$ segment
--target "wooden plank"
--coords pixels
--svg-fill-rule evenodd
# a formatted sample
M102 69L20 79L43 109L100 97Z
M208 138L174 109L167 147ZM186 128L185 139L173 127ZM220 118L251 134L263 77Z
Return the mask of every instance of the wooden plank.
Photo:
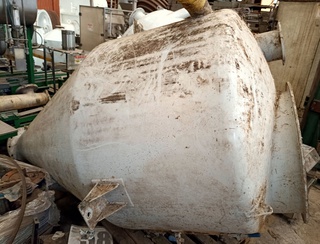
M309 171L307 174L309 177L320 179L320 171L314 170Z
M53 235L54 234L49 234L51 235L43 235L39 237L41 238L39 238L42 242L40 243L47 244L63 244L67 243L68 240L67 235L65 235L62 237L54 240L52 239Z
M193 240L189 238L186 234L182 234L181 236L184 240L184 244L195 244L195 242L191 241Z
M10 137L11 136L13 136L17 134L17 129L16 129L13 127L1 121L0 122L0 136L3 137L1 136L6 136L6 135Z
M126 229L126 231L130 237L131 237L134 242L138 244L142 243L145 244L154 244L150 239L146 237L146 236L142 231L138 231L130 230Z
M37 108L31 109L21 112L18 113L18 117L19 115L20 117L32 114L37 113L43 110L43 107L39 107Z
M243 241L238 241L238 240L232 237L226 236L228 235L223 235L221 238L222 243L231 244L238 244L242 242Z
M208 235L198 234L196 235L192 235L202 244L216 244L219 242L217 242Z
M119 244L135 244L135 243L125 230L110 223L106 220L102 220L101 223L112 236L114 240L115 241Z
M0 134L5 134L14 132L18 129L16 129L13 127L1 121L0 122Z
M296 103L298 105L298 109L303 110L304 95L311 92L305 89L310 89L311 85L309 83L313 81L313 76L314 76L312 68L315 61L316 65L319 61L319 57L316 57L317 46L319 45L320 31L318 12L318 6L316 2L286 2L280 1L277 18L281 24L283 33L286 56L286 61L284 65L279 61L270 62L269 65L278 90L284 90L287 82L290 82L292 85Z
M157 236L155 237L151 237L151 240L156 244L170 244L172 243L163 236Z

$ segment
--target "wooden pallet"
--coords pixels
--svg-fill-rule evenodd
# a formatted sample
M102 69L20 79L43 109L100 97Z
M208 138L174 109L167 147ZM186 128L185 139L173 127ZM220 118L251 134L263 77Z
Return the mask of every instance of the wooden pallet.
M170 242L170 235L175 236L171 233L164 233L158 234L150 232L139 230L134 230L124 229L116 226L112 224L105 220L104 219L101 223L112 236L115 244L171 244L176 242ZM215 236L202 234L181 234L185 244L235 244L244 243L243 240L239 241L233 238L230 238L226 236L220 239L219 236Z

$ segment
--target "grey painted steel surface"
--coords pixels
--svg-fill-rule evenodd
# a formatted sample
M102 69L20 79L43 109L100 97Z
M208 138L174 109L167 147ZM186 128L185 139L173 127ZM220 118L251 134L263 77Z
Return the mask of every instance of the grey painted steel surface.
M291 211L298 213L306 213L306 194L304 176L303 159L297 150L301 143L297 122L283 123L295 117L294 104L281 102L276 92L273 79L266 60L252 33L236 13L230 10L221 10L201 18L191 19L104 43L93 50L43 110L11 149L16 157L25 159L48 170L56 180L80 199L84 199L98 181L118 183L118 187L110 192L99 196L109 202L123 202L127 205L107 218L110 222L126 228L185 231L208 233L218 232L251 233L258 232L266 216L273 212L273 207L282 212ZM290 135L292 140L282 143L282 135ZM288 163L294 165L291 170L283 166ZM278 165L282 175L277 174Z
M37 0L15 0L16 4L19 7L21 25L23 25L24 16L22 10L24 8L25 12L26 25L28 26L33 25L36 19L37 15ZM6 17L5 10L6 6L9 6L8 2L12 5L13 0L1 0L0 3L0 24L6 24L6 20L5 15ZM8 19L10 25L12 22L10 18L10 16L8 13ZM22 7L23 4L23 8Z

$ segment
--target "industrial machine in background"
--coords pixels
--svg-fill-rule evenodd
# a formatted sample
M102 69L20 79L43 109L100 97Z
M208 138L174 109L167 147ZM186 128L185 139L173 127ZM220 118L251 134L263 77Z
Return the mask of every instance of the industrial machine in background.
M26 0L4 0L0 2L0 26L1 24L0 33L1 41L0 48L0 55L5 55L9 61L10 67L20 71L29 71L28 76L29 80L33 80L33 70L32 47L32 43L31 41L33 33L33 23L35 22L37 14L37 4L36 0L24 1Z
M147 1L143 0L135 1L126 1L110 0L107 1L108 7L80 6L79 15L81 48L87 51L91 51L93 48L106 41L114 39L122 36L132 23L130 23L130 14L138 8L143 9L147 14L158 10L165 9L175 11L184 8L178 1L170 0L155 0ZM262 5L258 3L246 1L210 1L210 5L214 11L215 10L227 8L235 10L246 23L253 32L260 33L276 29L277 25L276 17L277 1L269 5ZM167 21L165 19L160 19L155 22Z
M4 77L16 74L19 70L26 74L26 83L34 83L34 64L32 52L32 46L33 24L35 22L37 14L37 4L36 0L25 1L23 0L4 0L0 2L0 54L1 70L5 71L0 74L3 78ZM4 107L0 112L0 129L1 127L0 139L4 139L18 133L15 129L2 122L8 120L18 113L17 108L25 105L27 108L31 98L33 104L37 98L33 99L29 93L28 98L24 95L20 96L0 96L0 105ZM12 87L6 79L0 79L0 90L2 94L12 94ZM13 111L12 114L7 111Z
M63 82L63 77L67 77L65 73L49 72L47 62L49 54L46 58L47 51L41 35L41 31L37 31L34 26L34 22L41 23L37 17L37 0L4 0L0 2L0 60L1 64L0 77L0 142L18 132L10 126L17 128L31 122L41 110L43 105L49 101L50 97L49 92L52 84L56 87L56 82L60 87ZM34 50L41 48L44 66L43 70L35 68L34 58ZM42 33L47 30L44 28Z
M252 31L256 33L260 33L275 29L277 24L276 17L278 5L278 1L269 1L268 4L263 4L263 2L259 0L245 0L241 1L233 0L221 0L219 1L208 1L213 10L226 9L231 9L235 10L248 25ZM182 5L176 0L139 0L137 4L137 8L142 8L148 13L152 12L159 9L166 9L174 11L181 9Z
M277 24L276 16L278 7L278 1L269 1L272 3L268 5L261 4L261 1L239 1L233 0L231 1L212 1L212 8L215 10L223 9L227 8L235 10L247 24L251 31L256 33L260 33L272 30L276 28Z
M106 41L120 37L126 30L129 26L129 16L132 11L124 10L121 9L120 5L116 8L108 8L85 6L80 6L80 32L81 48L87 51L90 51L97 46L102 43Z

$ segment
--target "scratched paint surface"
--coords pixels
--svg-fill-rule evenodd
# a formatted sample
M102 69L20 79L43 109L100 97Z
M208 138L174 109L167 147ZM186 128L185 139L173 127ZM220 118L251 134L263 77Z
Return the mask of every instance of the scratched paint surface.
M82 200L90 190L92 179L120 179L124 184L121 190L108 193L107 198L111 201L125 201L131 203L108 219L113 223L126 228L166 230L183 230L207 233L214 232L251 233L258 231L266 215L270 214L270 208L265 203L266 187L270 167L276 96L273 79L263 55L250 31L233 10L222 10L201 18L188 20L102 44L94 49L63 87L31 125L20 141L20 152L30 161L47 169L56 180Z

